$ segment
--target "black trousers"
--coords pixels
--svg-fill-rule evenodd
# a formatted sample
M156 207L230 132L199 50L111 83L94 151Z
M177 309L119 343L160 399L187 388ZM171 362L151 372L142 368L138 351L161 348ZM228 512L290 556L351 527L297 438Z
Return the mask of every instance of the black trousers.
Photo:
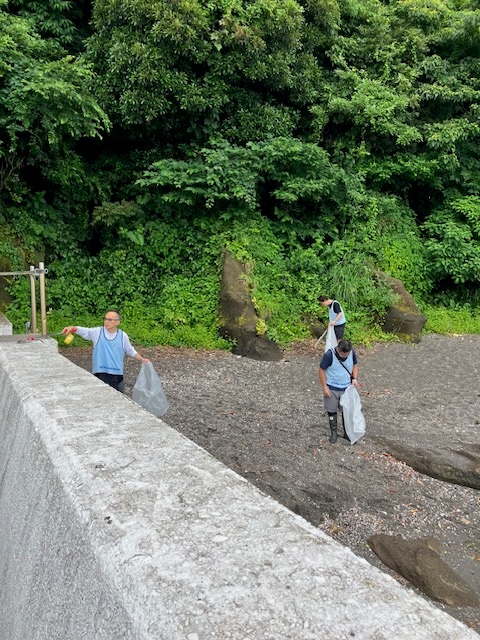
M95 373L94 376L98 378L121 393L124 393L124 380L123 375L119 375L104 373Z
M334 330L337 340L339 340L343 339L345 328L346 323L345 323L338 325L334 325Z

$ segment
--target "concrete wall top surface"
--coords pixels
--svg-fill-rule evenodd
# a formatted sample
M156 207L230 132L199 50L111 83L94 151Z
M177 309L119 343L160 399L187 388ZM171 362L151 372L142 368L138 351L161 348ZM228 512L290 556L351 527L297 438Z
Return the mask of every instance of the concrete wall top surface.
M46 341L0 343L0 435L2 442L0 509L0 580L10 586L11 596L0 590L0 612L9 631L0 640L67 639L203 640L209 638L228 640L410 639L455 640L480 638L476 633L358 557L264 494L169 426L58 354ZM22 611L23 622L16 620L15 608ZM25 576L33 565L35 577ZM75 597L66 597L66 590L75 591ZM24 611L32 611L30 623Z

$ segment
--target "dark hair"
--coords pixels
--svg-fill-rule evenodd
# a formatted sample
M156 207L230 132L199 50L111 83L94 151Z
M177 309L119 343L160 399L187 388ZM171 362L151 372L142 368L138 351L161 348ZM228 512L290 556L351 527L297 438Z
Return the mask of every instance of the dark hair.
M338 350L342 352L343 353L349 353L352 349L352 345L351 341L343 339L339 341L337 346Z
M111 308L106 311L106 313L112 312L117 314L119 322L121 319L121 315L119 311L115 308Z
M323 302L328 300L330 299L326 296L322 295L323 296L319 296L318 299L319 302Z

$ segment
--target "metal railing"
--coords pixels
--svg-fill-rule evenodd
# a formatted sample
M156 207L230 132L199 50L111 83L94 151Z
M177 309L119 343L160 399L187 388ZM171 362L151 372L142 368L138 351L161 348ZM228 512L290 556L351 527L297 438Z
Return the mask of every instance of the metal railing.
M37 308L36 285L37 278L39 283L39 288L40 308L42 335L47 336L47 317L46 308L45 285L45 275L48 274L48 269L45 269L43 262L39 262L38 268L31 266L29 271L4 272L0 272L0 276L19 276L28 275L30 278L31 316L30 325L29 329L34 334L38 332L37 327Z

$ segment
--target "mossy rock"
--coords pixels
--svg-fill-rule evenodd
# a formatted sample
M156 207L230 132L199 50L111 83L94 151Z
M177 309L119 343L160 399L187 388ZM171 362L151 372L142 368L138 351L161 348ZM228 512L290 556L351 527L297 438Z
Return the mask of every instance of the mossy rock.
M219 305L220 336L234 343L233 350L234 354L265 361L280 361L283 357L283 353L279 347L265 335L266 325L258 316L255 310L246 281L246 272L242 264L226 250L224 254ZM259 327L263 333L259 335Z
M382 327L383 331L396 335L403 342L408 342L415 343L420 341L422 331L427 319L419 310L412 296L406 289L403 283L398 279L393 278L384 274L380 274L382 279L392 290L396 297L396 302L387 311L383 320Z

